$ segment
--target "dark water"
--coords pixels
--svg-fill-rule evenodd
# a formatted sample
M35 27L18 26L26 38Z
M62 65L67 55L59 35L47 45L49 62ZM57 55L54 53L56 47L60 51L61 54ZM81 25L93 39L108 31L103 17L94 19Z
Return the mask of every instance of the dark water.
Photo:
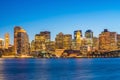
M95 59L0 59L0 80L120 80L120 58L97 58Z

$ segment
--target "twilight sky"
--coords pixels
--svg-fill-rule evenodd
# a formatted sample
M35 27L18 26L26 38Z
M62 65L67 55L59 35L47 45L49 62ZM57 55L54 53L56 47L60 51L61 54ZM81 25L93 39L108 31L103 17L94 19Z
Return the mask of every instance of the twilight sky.
M0 0L0 38L4 38L4 34L7 32L10 33L11 41L12 44L13 42L13 29L15 25L20 26L26 30L29 36L30 40L30 41L34 39L34 35L40 32L40 31L44 31L46 30L51 31L51 35L53 41L55 37L59 32L62 32L66 34L68 33L73 35L74 30L82 30L83 34L87 29L91 29L94 33L95 36L98 36L101 31L105 28L109 29L109 31L115 31L118 33L120 33L120 0Z

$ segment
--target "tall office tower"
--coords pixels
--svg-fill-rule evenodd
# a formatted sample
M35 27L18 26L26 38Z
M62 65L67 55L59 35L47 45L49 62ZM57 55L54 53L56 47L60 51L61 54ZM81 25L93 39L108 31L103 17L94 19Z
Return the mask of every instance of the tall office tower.
M92 46L93 44L93 34L92 30L88 30L85 32L85 36L87 43L88 46Z
M10 38L9 33L6 33L5 36L5 49L8 49L10 42Z
M0 49L3 49L4 47L4 39L0 38Z
M64 49L71 49L72 45L72 35L70 34L65 34L63 40L63 45Z
M79 50L80 50L80 48L82 41L82 31L81 30L78 30L74 31L74 36L76 49Z
M111 32L106 29L104 29L104 30L99 36L99 49L102 50L113 50L117 49L117 36L116 32Z
M18 32L19 31L22 29L20 26L15 26L14 29L14 49L16 54L17 52L17 47L18 43L17 45L17 40L18 36L17 38Z
M48 31L42 31L44 32L40 32L40 34L36 34L35 37L35 51L37 51L48 50L49 49L50 41L51 35L50 37L50 32Z
M55 48L58 49L63 49L64 48L63 45L63 41L64 35L61 31L60 33L56 35L55 42Z
M49 50L50 46L49 47L51 39L51 35L50 31L43 31L39 33L41 34L41 35L45 37L45 44L46 50Z
M29 39L28 35L25 30L18 26L17 25L14 29L14 44L15 50L17 55L24 55L29 54L29 50L30 46L29 43Z
M87 30L85 33L85 37L88 38L93 38L93 34L92 30Z

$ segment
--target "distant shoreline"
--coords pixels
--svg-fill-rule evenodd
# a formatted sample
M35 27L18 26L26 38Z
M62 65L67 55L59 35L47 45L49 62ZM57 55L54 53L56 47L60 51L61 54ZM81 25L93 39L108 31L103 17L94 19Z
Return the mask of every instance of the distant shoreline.
M29 58L36 59L81 59L85 58L89 59L92 58L90 59L95 58L120 58L120 57L65 57L67 58L57 57L45 58L36 57L30 56L21 57L20 55L19 57L17 56L18 57L12 56L2 56L1 59L18 59L16 58L21 59L31 59Z

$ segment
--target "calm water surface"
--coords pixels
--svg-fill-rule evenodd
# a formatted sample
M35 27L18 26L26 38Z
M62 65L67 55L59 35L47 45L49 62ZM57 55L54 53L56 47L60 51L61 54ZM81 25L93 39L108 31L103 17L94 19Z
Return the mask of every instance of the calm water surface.
M0 59L0 80L120 80L120 58L96 58L94 59Z

